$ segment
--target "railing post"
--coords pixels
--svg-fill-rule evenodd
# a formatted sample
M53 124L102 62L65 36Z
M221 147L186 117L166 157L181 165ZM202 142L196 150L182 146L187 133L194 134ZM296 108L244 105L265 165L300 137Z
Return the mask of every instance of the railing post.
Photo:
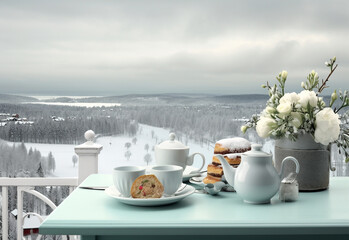
M23 227L22 229L23 223L23 187L18 186L17 189L17 238L18 240L22 239L23 233Z
M8 188L7 186L3 186L2 189L2 238L4 239L8 239Z
M98 173L98 155L102 149L103 147L102 145L94 143L95 133L91 130L87 130L84 135L87 142L75 147L75 153L79 156L78 171L78 184L79 184L83 181L91 174Z

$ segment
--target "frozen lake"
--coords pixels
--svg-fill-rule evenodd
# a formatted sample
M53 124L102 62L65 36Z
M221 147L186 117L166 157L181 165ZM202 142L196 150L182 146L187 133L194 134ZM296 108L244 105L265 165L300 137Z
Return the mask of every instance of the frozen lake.
M102 103L96 102L98 103L88 102L26 102L23 104L39 104L48 105L65 106L82 107L86 107L90 108L95 107L110 107L121 106L121 104L119 103Z

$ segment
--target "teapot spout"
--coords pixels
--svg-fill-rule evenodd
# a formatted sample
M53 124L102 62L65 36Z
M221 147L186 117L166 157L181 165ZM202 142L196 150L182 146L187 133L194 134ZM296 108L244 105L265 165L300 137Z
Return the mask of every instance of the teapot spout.
M234 187L234 182L236 169L231 166L222 155L218 154L216 155L215 155L220 161L223 168L224 175L226 180L227 180L228 184Z

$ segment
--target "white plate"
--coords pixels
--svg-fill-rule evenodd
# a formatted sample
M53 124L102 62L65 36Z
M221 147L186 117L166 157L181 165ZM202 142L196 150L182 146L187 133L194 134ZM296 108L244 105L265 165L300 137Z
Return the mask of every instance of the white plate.
M116 199L123 203L130 205L141 206L158 206L171 204L179 201L194 193L195 192L195 188L193 186L187 185L178 195L166 197L147 199L137 199L129 197L124 197L118 192L114 186L111 186L104 191L107 195Z

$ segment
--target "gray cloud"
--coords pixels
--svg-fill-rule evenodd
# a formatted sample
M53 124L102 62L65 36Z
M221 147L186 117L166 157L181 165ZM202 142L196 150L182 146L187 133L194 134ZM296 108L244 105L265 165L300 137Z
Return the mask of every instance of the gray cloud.
M1 92L14 93L59 94L109 94L171 92L199 92L227 94L264 92L259 86L266 81L272 81L279 72L285 69L289 71L288 87L290 91L300 91L300 82L305 79L309 71L315 69L325 78L327 71L323 63L335 54L340 65L330 85L336 88L349 88L347 77L349 73L349 44L348 13L349 5L348 1L198 1L20 1L14 0L0 2L0 76Z

